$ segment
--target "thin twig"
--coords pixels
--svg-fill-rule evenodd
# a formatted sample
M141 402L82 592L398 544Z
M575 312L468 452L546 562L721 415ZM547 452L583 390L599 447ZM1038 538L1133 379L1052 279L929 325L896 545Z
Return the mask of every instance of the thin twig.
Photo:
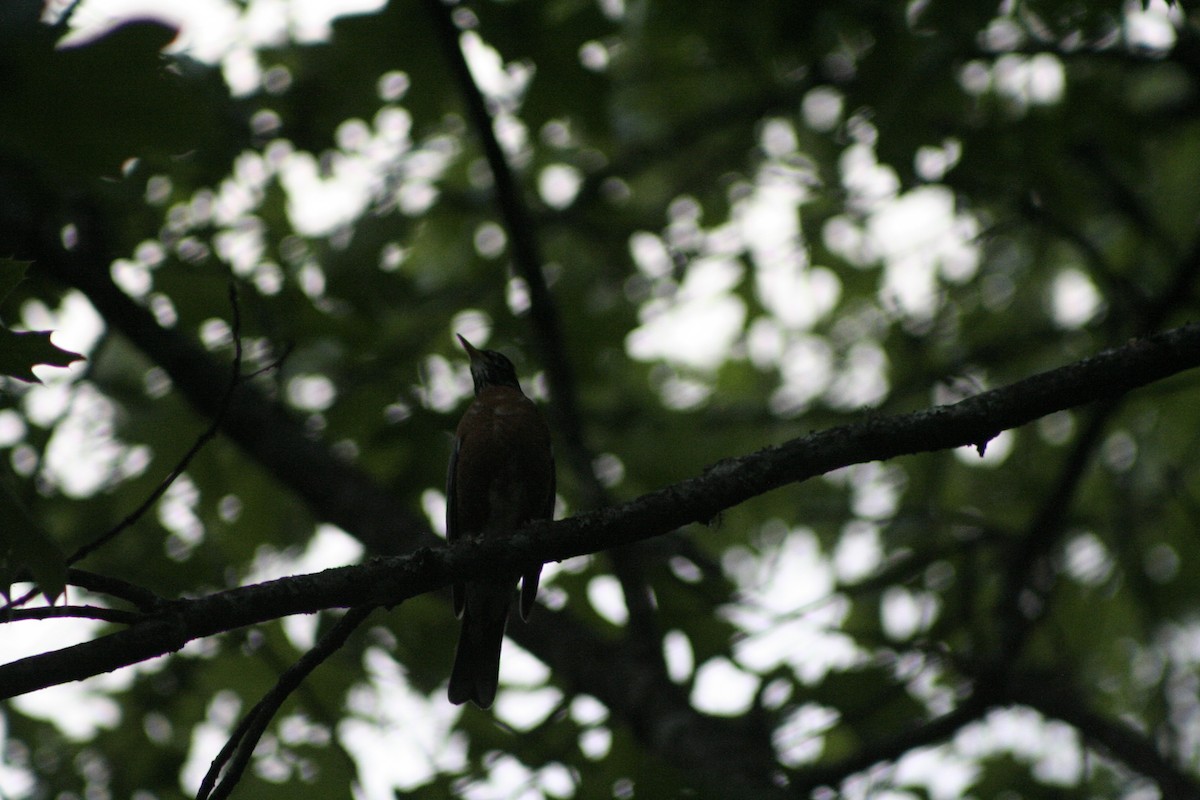
M15 609L21 608L42 592L36 585L24 594L15 599L10 599L2 606L0 606L0 616L6 617Z
M143 616L139 613L88 605L63 605L61 606L42 606L31 608L18 608L8 609L0 619L0 623L30 620L41 620L59 618L91 619L122 624L133 624L142 620Z
M166 600L148 589L121 579L76 568L68 569L67 578L68 585L76 586L93 593L106 595L126 601L141 611L154 611L165 605Z
M237 387L242 381L241 369L243 353L240 332L241 327L240 310L236 284L231 278L228 288L231 311L231 332L234 348L230 381L217 411L208 427L198 437L176 465L143 502L113 527L92 541L78 548L65 560L68 566L77 563L124 532L145 515L187 468L203 447L216 436L223 422ZM0 615L9 614L14 609L23 607L41 591L35 587L23 595L8 602L0 608Z
M198 437L176 465L142 503L115 526L91 542L80 547L67 559L67 565L73 565L111 541L138 521L145 515L187 468L204 446L216 436L228 411L235 391L242 379L241 370L243 353L240 333L241 321L236 282L231 279L227 285L232 315L231 332L234 348L230 379L222 400L208 427Z
M78 569L69 569L66 584L79 587L91 592L115 597L130 603L142 612L155 612L165 605L165 600L147 589L122 580ZM39 592L36 588L0 608L0 623L24 619L39 619L57 616L91 616L100 619L131 624L140 620L142 615L121 610L102 609L104 616L73 614L69 613L53 614L42 608L31 609L28 614L19 610ZM89 606L64 606L59 608L93 608Z
M55 30L64 34L68 32L70 28L70 22L78 8L81 4L82 0L72 0L69 6L63 10L59 17L52 25Z
M282 675L274 687L246 714L212 763L197 793L197 800L222 800L230 795L240 779L265 729L286 700L316 668L343 645L351 634L367 619L375 607L361 606L349 610L335 626L323 636L319 642Z

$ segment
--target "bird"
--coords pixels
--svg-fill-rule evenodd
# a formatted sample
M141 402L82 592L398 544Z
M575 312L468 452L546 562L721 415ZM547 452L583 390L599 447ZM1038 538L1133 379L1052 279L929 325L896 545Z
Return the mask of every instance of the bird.
M513 363L498 351L476 349L464 336L456 335L469 357L475 397L457 427L448 469L446 518L447 538L451 543L470 537L508 536L530 521L553 517L556 488L555 466L549 428L533 401L522 392ZM448 700L457 706L470 701L483 710L491 707L497 691L500 654L517 579L521 577L520 616L527 621L536 600L541 564L521 575L507 574L452 585L452 600L455 616L463 620L448 687Z

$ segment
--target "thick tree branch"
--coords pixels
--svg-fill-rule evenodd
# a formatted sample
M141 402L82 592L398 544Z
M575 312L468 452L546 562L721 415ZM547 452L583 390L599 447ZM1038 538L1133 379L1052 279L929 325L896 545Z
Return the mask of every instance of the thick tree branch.
M1112 397L1200 365L1200 323L1137 340L1101 354L955 403L909 414L873 417L861 423L831 429L713 464L701 474L626 503L555 522L538 522L507 539L469 540L439 549L423 548L406 557L375 560L368 564L293 577L177 602L130 629L92 641L0 666L0 698L98 674L177 650L191 640L285 616L335 607L392 605L459 580L479 578L497 571L520 573L534 563L561 560L647 539L690 523L707 521L726 509L765 492L848 465L968 445L980 446L1005 429L1016 427L1053 412Z

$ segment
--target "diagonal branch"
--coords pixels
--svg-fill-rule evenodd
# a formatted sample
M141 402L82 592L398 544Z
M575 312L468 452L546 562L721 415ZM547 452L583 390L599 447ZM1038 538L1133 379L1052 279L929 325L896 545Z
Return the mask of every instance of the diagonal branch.
M1009 663L1014 662L1036 621L1044 614L1048 599L1054 588L1055 578L1036 568L1040 563L1050 570L1044 559L1060 542L1073 498L1076 494L1109 423L1121 406L1122 397L1114 396L1093 407L1060 471L1058 478L1012 554L1006 567L998 614L1002 628L1000 650ZM1139 299L1138 304L1139 315L1135 329L1139 332L1152 331L1192 296L1191 287L1200 275L1200 237L1196 237L1186 254L1177 260L1168 283L1157 297ZM1022 598L1035 600L1034 607L1022 609Z
M849 465L963 446L980 446L1004 430L1017 427L1053 412L1116 396L1200 365L1200 324L1192 324L1129 343L1095 356L952 404L903 415L878 416L853 425L830 429L710 465L703 473L625 503L556 522L537 522L511 537L464 541L448 547L420 549L410 555L293 577L176 602L131 628L99 639L0 666L0 699L86 677L178 650L188 641L291 614L310 613L329 607L389 606L457 581L481 578L499 571L520 573L534 564L592 553L654 537L693 522L706 522L724 510L763 493Z
M75 568L70 568L67 574L67 583L97 594L102 594L128 602L140 611L156 610L164 604L164 599L147 589L120 579Z
M1146 735L1129 724L1099 713L1088 706L1075 688L1057 675L1022 675L1010 680L1007 690L1013 701L1026 705L1049 717L1059 719L1075 728L1090 745L1095 746L1156 783L1164 800L1190 800L1200 796L1200 778L1186 771L1158 750Z
M560 317L542 272L542 258L534 227L517 181L495 134L492 116L484 98L473 78L460 45L460 31L454 22L452 8L440 0L425 0L425 6L454 79L463 97L467 114L479 140L492 176L497 205L510 241L514 269L527 284L530 295L530 315L554 402L553 412L558 418L558 427L575 445L582 446L582 425L577 403L573 372L563 344L563 330ZM580 473L581 479L591 472L589 460L585 471Z
M327 632L316 645L282 675L274 687L247 713L211 765L197 793L197 800L219 800L230 796L249 762L256 746L267 726L286 700L316 668L342 647L353 632L365 622L373 609L368 607L353 608Z
M950 738L962 728L980 718L989 708L988 702L976 696L971 696L959 704L955 709L911 729L894 735L884 740L866 745L860 751L826 765L812 767L803 771L796 782L797 797L808 797L807 792L822 786L837 787L846 779L881 762L895 761L911 750L945 741Z
M67 565L74 565L98 549L106 545L134 524L145 515L183 473L206 444L216 437L227 414L235 392L242 380L241 369L242 363L241 318L236 283L231 276L228 286L228 292L231 309L231 334L234 351L229 382L209 424L196 439L175 466L145 499L142 503L127 515L115 526L93 540L75 550L67 559Z
M1073 501L1085 476L1103 434L1119 407L1119 398L1110 398L1095 406L1063 463L1053 486L1041 503L1039 510L1030 522L1027 530L1008 557L996 614L1001 627L998 648L1001 657L1011 662L1016 659L1033 629L1034 623L1042 617L1054 586L1053 579L1039 575L1038 565L1057 548L1063 537ZM1023 608L1026 599L1035 599L1038 609Z

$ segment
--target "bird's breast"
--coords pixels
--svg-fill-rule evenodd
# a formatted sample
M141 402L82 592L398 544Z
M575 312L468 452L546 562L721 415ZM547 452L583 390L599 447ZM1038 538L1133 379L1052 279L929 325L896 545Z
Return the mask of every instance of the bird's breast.
M477 534L492 530L510 530L541 515L553 482L553 463L548 429L535 404L518 391L507 387L491 387L481 392L464 416L458 430L458 458L456 466L456 487L459 530L467 534Z

